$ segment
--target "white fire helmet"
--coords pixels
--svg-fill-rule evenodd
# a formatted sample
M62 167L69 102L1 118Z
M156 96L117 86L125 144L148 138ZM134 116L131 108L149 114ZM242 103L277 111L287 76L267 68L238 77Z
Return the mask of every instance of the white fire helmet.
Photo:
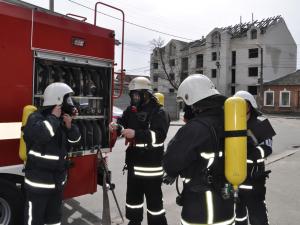
M258 108L257 103L254 97L253 96L253 95L246 91L241 90L241 91L236 92L234 96L236 97L240 97L248 101L249 103L250 101L250 103L254 109L257 109Z
M208 97L218 94L220 94L218 90L215 87L213 83L209 78L204 75L200 74L195 74L188 76L180 85L177 94L177 98L178 100L182 100L184 101L186 105L192 105L197 102Z
M64 96L67 94L73 94L73 90L67 84L59 82L55 82L47 86L44 92L44 99L43 106L47 106L60 105L63 103Z
M145 77L137 77L132 80L131 81L129 84L128 89L129 87L129 91L138 90L149 90L147 91L152 92L152 86L150 80Z

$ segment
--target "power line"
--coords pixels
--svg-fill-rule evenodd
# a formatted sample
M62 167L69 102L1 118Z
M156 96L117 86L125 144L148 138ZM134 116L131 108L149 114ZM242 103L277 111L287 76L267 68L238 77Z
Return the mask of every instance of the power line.
M192 41L192 42L186 44L191 44L195 40L188 38L183 37L160 31L155 29L140 25L137 24L129 21L125 21L125 23L144 29L154 32L169 36L187 40ZM211 48L211 46L207 46L201 45L200 46L196 46L194 47L199 47L200 49L181 56L178 56L171 59L178 59L191 56L198 52L202 52L206 49ZM129 49L127 50L137 52L143 54L148 54L152 52L150 51L137 46L139 44L125 43L124 44L138 49L140 51ZM254 44L248 43L246 44L236 44L231 47L242 47L253 46L257 47L257 44L253 43ZM67 0L69 1L80 6L88 9L94 11L94 9L79 3L72 0ZM277 44L274 43L269 45L276 46L283 45L292 46L296 45L298 46L299 44L278 43ZM121 19L105 13L97 11L97 13L99 13L108 17L121 21ZM204 41L205 45L208 44L212 43L217 44L228 44L224 42L223 42L210 42L206 40ZM294 68L294 66L288 67L290 66L285 66L281 65L283 66L278 66L275 68ZM263 66L266 67L275 67L273 66ZM193 48L188 46L188 49ZM262 45L262 46L267 44L259 44ZM222 41L224 41L225 40L221 38ZM245 64L250 66L250 65L245 63ZM242 64L244 63L240 63L240 65Z
M131 71L142 70L147 69L151 66L145 66L143 67L134 68L130 69L126 69L127 71Z
M127 48L133 48L139 50L141 52L148 53L146 54L150 54L153 52L151 50L147 50L143 48L133 45L124 43L126 49Z
M145 73L143 72L148 72L151 70L149 69L145 69L141 70L130 71L128 72L127 70L127 73L132 73L130 74L135 73L143 73L141 72Z
M169 36L178 38L191 41L193 42L194 41L201 40L199 39L193 39L180 36L176 35L161 31L157 30L158 29L151 28L141 25L129 21L125 21L125 23L138 27L144 29L154 32ZM79 3L72 0L67 0L69 1L80 6L91 10L93 11L95 10L89 7ZM102 12L96 11L99 13L106 16L117 20L122 21L120 18L113 16ZM280 43L281 44L277 43L278 44L270 44L273 45L294 45L294 44ZM250 45L256 46L258 44L247 44ZM212 42L204 41L207 43L214 43ZM300 44L295 44L295 45L299 46ZM217 42L221 44L223 42ZM223 44L225 44L224 41ZM265 44L260 44L263 45ZM222 41L222 38L221 39Z
M139 53L145 55L149 55L150 53L151 52L142 51L144 50L138 51L140 50L133 49L129 47L126 47L125 50L128 51Z
M138 27L144 29L154 32L182 39L188 40L193 42L194 41L201 40L199 39L196 40L192 39L183 37L160 31L155 29L151 28L128 21L125 21L125 23ZM72 0L67 0L69 1L80 6L88 9L94 11L94 9L79 3ZM111 15L102 12L96 11L99 13L111 18L121 21L121 19ZM297 45L297 46L300 45L300 44L296 44L280 43L275 44L269 44L273 46L284 45L292 46ZM236 44L235 47L244 46L246 45L251 46L256 46L258 45L254 43L254 44L249 43L247 44ZM215 44L226 44L223 42L218 42ZM213 43L215 42L210 42L206 40L205 43ZM127 45L131 45L132 44L127 43L123 43ZM222 40L224 41L225 40L221 38L221 40ZM263 45L267 45L265 44L260 44ZM198 47L202 47L200 46L195 46Z
M175 35L161 31L151 28L141 25L139 25L135 23L129 21L125 21L125 23L138 27L144 29L161 34L177 38L187 40L192 41L193 39L183 37ZM95 10L89 7L79 3L72 0L67 0L69 1L80 6L91 10L93 11ZM121 19L102 12L96 11L99 13L106 16L117 20L122 21Z

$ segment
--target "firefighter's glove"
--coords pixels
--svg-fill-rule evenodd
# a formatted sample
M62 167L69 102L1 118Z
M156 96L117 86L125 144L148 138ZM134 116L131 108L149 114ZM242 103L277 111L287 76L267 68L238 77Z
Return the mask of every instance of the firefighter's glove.
M75 165L73 161L69 159L65 161L65 167L66 169L73 168Z
M163 176L163 183L168 184L166 185L171 185L175 182L176 178L177 177L172 177L165 173Z
M264 173L265 178L269 178L269 174L273 171L269 170L266 170Z

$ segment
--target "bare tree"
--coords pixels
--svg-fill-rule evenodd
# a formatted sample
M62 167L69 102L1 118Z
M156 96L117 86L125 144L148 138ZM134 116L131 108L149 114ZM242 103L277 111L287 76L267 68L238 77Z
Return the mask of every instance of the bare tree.
M180 79L176 78L175 71L174 73L173 66L169 66L170 69L168 73L168 71L166 67L166 63L170 63L170 55L165 53L163 45L164 45L164 41L160 36L158 39L154 39L151 41L150 42L151 48L152 46L152 51L157 51L163 71L163 74L159 74L159 76L161 79L169 81L170 85L177 91L180 84ZM173 74L174 76L171 75Z

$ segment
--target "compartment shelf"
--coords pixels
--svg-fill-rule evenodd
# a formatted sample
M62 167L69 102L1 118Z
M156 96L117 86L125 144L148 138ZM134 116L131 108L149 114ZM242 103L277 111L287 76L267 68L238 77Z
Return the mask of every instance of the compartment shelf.
M79 116L81 115L77 116L76 115L75 119L103 119L106 117L104 115L100 115L96 116L98 115L86 116Z
M79 110L79 115L74 118L74 122L78 127L82 136L82 140L77 144L73 146L73 155L80 155L93 154L90 148L95 142L102 146L105 152L110 150L109 147L109 142L110 136L108 128L111 101L110 98L112 73L112 69L109 67L99 65L85 64L80 64L79 62L75 61L58 60L58 58L45 58L38 55L35 58L34 77L33 104L38 107L43 105L43 93L45 89L50 83L57 82L61 82L65 83L71 87L74 93L71 97L75 106Z
M97 100L103 100L103 97L88 96L71 96L72 98L77 99L86 99L90 100L88 99ZM35 94L34 97L39 98L43 98L43 95L39 94Z

